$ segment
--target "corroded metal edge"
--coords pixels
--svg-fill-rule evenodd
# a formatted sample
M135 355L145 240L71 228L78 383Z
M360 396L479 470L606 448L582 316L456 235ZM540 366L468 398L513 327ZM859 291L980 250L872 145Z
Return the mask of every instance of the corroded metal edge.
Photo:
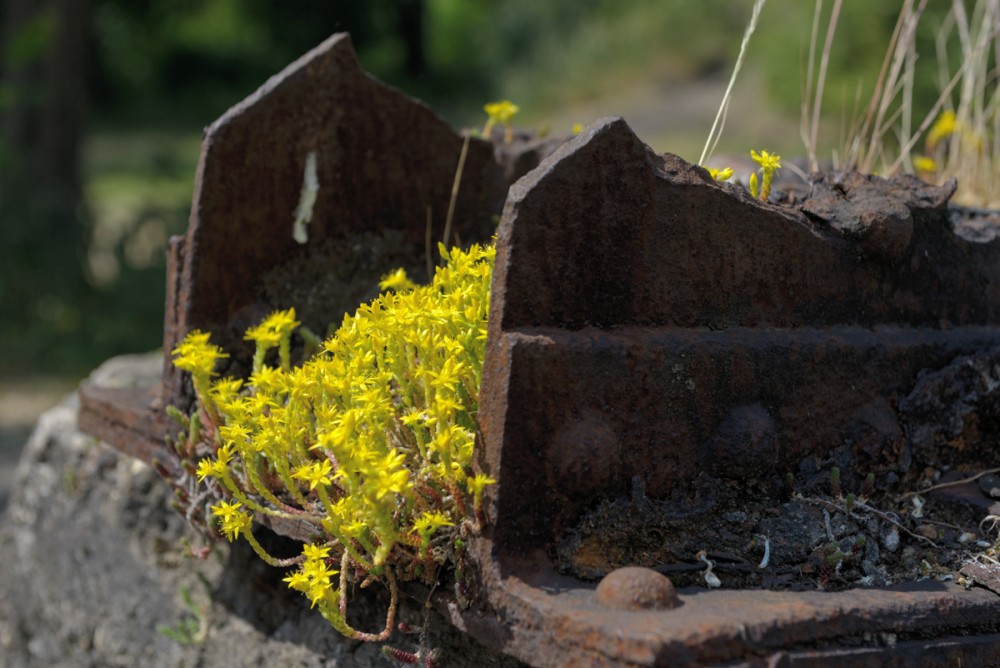
M690 588L679 590L680 606L670 611L613 611L598 603L595 587L538 567L546 558L540 554L536 559L506 560L503 565L509 571L490 586L488 610L464 610L440 600L438 608L457 625L481 640L540 668L577 666L620 667L702 665L730 665L734 661L748 661L748 665L774 665L765 661L768 657L793 661L789 665L809 665L809 661L837 658L840 666L868 666L874 657L888 665L921 665L907 663L922 650L933 650L937 657L959 658L965 666L973 656L1000 656L1000 597L987 590L928 580L886 588L860 588L837 592L780 592L757 590L709 590ZM965 636L970 642L950 642L947 636Z
M157 462L169 467L173 459L165 444L166 424L165 415L162 409L162 383L158 379L145 381L142 385L127 388L105 387L90 381L83 382L79 388L80 406L78 417L78 425L81 430L96 437L121 451L150 464Z

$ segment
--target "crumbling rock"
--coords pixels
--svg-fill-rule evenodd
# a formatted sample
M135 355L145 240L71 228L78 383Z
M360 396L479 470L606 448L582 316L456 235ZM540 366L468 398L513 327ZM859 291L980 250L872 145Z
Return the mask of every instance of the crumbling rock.
M943 186L934 186L923 182L910 175L899 175L888 179L856 172L833 172L810 175L812 190L800 206L804 213L827 224L847 238L860 240L862 249L869 255L888 261L900 260L913 238L913 224L912 211L926 209L943 209L958 185L954 179Z
M939 464L948 464L947 454L957 455L966 449L969 455L986 447L995 450L1000 438L993 427L1000 425L997 419L1000 413L1000 348L993 348L974 354L961 356L942 368L921 375L911 392L899 401L898 410L914 455L925 461L932 460ZM952 442L953 448L939 447ZM993 423L988 427L982 422Z

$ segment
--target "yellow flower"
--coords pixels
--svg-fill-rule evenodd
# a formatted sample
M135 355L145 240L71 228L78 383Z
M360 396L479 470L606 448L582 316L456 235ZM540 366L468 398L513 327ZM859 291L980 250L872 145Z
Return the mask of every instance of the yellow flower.
M496 480L485 474L481 473L467 479L468 487L474 498L481 498L483 492L485 487L496 483Z
M379 283L379 289L383 291L391 290L399 292L413 289L417 286L413 281L409 279L404 268L398 268L398 269L383 276Z
M268 366L262 366L251 375L249 382L258 393L256 396L261 397L263 393L275 393L283 389L287 381L284 372L280 369Z
M233 444L238 447L244 445L249 439L251 435L250 429L245 424L239 423L222 425L219 429L219 433L226 444Z
M296 570L287 577L282 580L287 583L289 588L299 591L304 592L308 589L309 583L309 579L307 575L300 570Z
M204 378L215 375L214 369L218 360L229 356L217 346L209 342L210 335L199 330L193 330L186 336L184 340L173 349L172 353L174 365L178 368Z
M325 580L312 580L308 586L307 595L311 603L311 607L315 607L315 605L326 598L333 590L328 576Z
M366 484L376 500L380 500L388 494L401 494L408 490L410 471L403 466L406 456L402 453L394 453L390 452L377 462L373 471Z
M412 533L416 533L422 537L428 537L436 531L441 528L455 525L445 513L438 511L425 511L413 523Z
M196 472L198 478L198 482L203 482L207 477L216 477L216 471L215 462L208 458L203 458L199 463Z
M238 502L221 502L212 507L212 511L213 515L220 519L222 532L226 535L230 543L239 535L245 531L249 530L252 520L250 514L241 510L242 504Z
M519 111L519 107L508 100L484 104L484 110L488 115L488 119L482 132L483 137L489 138L495 125L499 123L503 125L505 129L505 143L510 143L512 139L512 131L511 120Z
M320 462L315 461L302 466L294 473L292 477L298 479L308 481L310 490L314 490L316 486L321 484L327 486L331 483L332 465L329 460L324 460Z
M727 167L721 169L707 168L712 178L717 181L725 181L732 177L733 173L734 173L732 169Z
M289 335L301 323L295 320L295 309L291 308L284 311L276 311L269 315L265 320L255 327L248 329L244 338L271 347L278 346L282 338Z
M759 153L751 149L751 158L766 172L769 170L776 170L781 168L780 160L780 156L776 154L771 154L767 151L763 150Z
M319 561L327 559L329 557L330 547L313 544L310 543L303 546L302 554L310 561Z
M584 126L580 123L574 123L572 126L572 133L574 136L579 135L582 131Z
M766 202L770 194L772 179L775 172L781 168L780 157L776 154L771 154L765 150L758 152L751 150L751 157L760 167L760 171L762 175L759 195L757 191L758 180L757 182L756 172L752 173L750 177L750 191L752 196L757 197L762 201Z
M233 456L232 447L232 443L225 443L217 449L216 454L218 464L225 466L232 460Z
M915 169L919 172L927 174L934 174L937 170L937 165L935 160L929 156L915 155L912 161Z
M491 103L484 105L484 110L488 115L490 120L494 123L509 123L512 119L519 111L519 107L508 100L502 100L502 101Z
M277 311L268 316L262 323L247 330L245 340L253 340L256 344L252 367L255 372L263 368L265 355L272 347L278 347L281 366L286 371L290 369L290 337L293 330L302 323L295 320L295 312L294 307L284 311Z
M954 110L946 110L941 112L928 132L926 139L926 148L929 153L933 152L939 142L943 139L953 134L958 129L958 124Z
M346 535L353 538L357 538L363 535L368 525L362 520L357 519L348 523L341 525L341 531Z
M210 394L217 404L222 405L230 403L236 400L242 387L243 383L243 379L235 379L227 377L216 381L211 385Z

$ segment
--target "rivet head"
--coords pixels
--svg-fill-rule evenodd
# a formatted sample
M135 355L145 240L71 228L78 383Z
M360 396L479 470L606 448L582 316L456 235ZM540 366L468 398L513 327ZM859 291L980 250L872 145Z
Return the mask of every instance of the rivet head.
M652 610L663 610L678 607L681 603L671 580L664 575L648 568L638 567L624 567L615 570L605 576L599 584L596 591L597 601L602 605L609 608L629 611Z

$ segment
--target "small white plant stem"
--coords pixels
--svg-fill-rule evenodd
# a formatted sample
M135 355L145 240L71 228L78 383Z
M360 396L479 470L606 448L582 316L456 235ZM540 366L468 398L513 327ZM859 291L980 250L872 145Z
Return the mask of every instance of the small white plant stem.
M765 534L761 536L764 542L764 554L757 568L762 570L766 568L769 564L770 554L770 546L769 539Z
M743 63L747 47L751 37L757 26L760 14L766 0L755 0L750 20L745 30L737 60L722 101L718 110L698 163L700 165L704 165L706 160L710 158L721 136L733 88L738 75Z

